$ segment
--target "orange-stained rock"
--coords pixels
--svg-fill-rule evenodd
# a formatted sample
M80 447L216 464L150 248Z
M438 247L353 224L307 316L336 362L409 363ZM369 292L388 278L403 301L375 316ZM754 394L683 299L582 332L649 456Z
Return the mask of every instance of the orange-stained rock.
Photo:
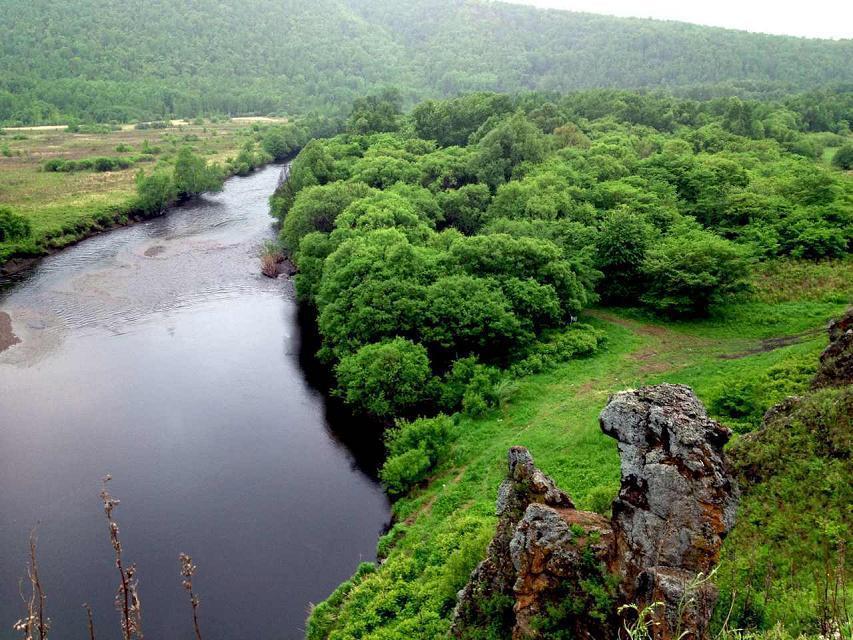
M510 449L508 477L500 487L497 504L498 527L487 554L459 595L451 633L458 638L474 637L476 630L498 629L515 640L552 637L557 632L569 632L572 638L616 638L622 621L617 614L618 605L632 603L642 608L660 602L653 610L655 640L704 639L717 594L707 575L717 563L723 538L732 527L738 494L721 449L730 436L728 430L708 418L704 408L689 388L677 385L660 385L614 395L601 415L602 431L618 440L621 463L622 486L613 506L613 521L593 513L576 510L568 496L557 488L551 479L536 468L528 451L518 446Z

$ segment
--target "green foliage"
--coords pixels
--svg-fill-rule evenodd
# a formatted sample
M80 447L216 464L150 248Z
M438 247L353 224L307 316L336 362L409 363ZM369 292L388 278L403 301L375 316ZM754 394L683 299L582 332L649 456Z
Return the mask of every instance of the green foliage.
M834 166L844 170L849 170L853 169L853 143L847 143L835 152L832 158L832 163Z
M685 226L676 229L648 251L641 270L649 283L647 291L642 298L645 303L658 310L674 315L705 315L712 304L718 304L729 296L749 290L749 264L747 251L733 243L701 229Z
M431 373L429 359L424 347L403 338L396 338L388 341L366 345L351 355L343 357L336 368L340 393L350 405L379 417L406 416L427 398Z
M135 207L144 217L161 215L175 200L178 195L171 175L159 169L147 177L141 170L136 177L137 202Z
M480 181L494 188L508 181L516 167L524 162L538 163L545 157L547 142L542 133L521 113L517 113L492 128L482 137L477 145L476 152L472 160L472 169Z
M352 110L346 127L350 132L358 134L366 134L393 131L398 129L398 120L402 113L402 98L399 91L394 89L386 89L382 94L355 99Z
M851 187L846 177L787 151L787 145L801 134L804 104L722 100L680 101L668 96L594 90L562 97L535 93L511 96L483 93L421 104L407 116L399 115L397 93L378 94L356 105L350 133L309 142L292 163L290 177L272 198L273 213L283 221L281 239L298 267L297 294L316 309L322 340L319 358L333 366L366 346L402 337L425 349L435 386L419 398L419 408L428 415L438 410L484 415L511 397L514 376L546 371L557 363L594 352L602 341L591 332L563 330L588 306L598 301L645 305L668 315L708 315L748 289L752 262L786 254L811 259L846 255L851 235ZM837 115L845 112L835 95L821 95Z
M244 1L238 13L213 0L203 0L189 7L153 0L131 15L121 3L76 0L72 3L13 3L0 26L0 41L4 42L0 70L0 121L27 124L61 122L72 116L84 122L147 121L145 127L165 126L166 118L216 114L326 111L342 113L355 97L398 85L406 98L451 96L473 91L567 91L590 87L677 88L700 95L769 94L792 87L804 88L851 81L849 43L753 34L667 22L643 21L478 2L411 3L400 0L325 0L321 3ZM497 100L490 104L454 108L449 124L432 127L427 117L419 135L449 144L464 144L466 134L482 113L506 114L506 106ZM841 120L851 121L848 103L839 100L820 110L806 99L790 105L810 130L842 130ZM743 101L722 107L728 130L743 135L785 130ZM617 110L664 129L678 112L654 114L627 100ZM556 119L545 110L536 121L549 134Z
M174 188L179 197L191 198L206 192L214 192L221 190L224 180L224 175L218 166L209 166L205 159L193 153L191 149L185 146L178 152L173 171L173 182Z
M440 202L445 225L452 227L466 234L473 234L480 230L485 212L491 198L488 186L481 184L469 184L456 189L445 191L440 194Z
M237 175L241 176L245 176L249 174L257 168L273 160L273 156L262 149L258 150L256 144L253 140L248 140L241 149L236 158L229 161L230 170Z
M261 148L276 161L281 161L286 159L304 145L307 141L308 132L304 129L292 124L281 126L269 127L262 132L261 137Z
M603 274L600 290L605 301L621 303L634 302L646 288L643 266L648 252L658 238L659 233L645 218L624 208L613 210L604 220L596 242L596 266Z
M791 633L818 633L835 606L850 611L850 593L842 588L837 605L830 600L839 580L850 569L844 553L852 541L849 524L851 496L851 417L853 413L853 392L848 388L820 390L793 404L790 419L773 421L749 440L743 439L734 443L731 454L744 494L740 508L738 524L724 547L725 554L718 577L721 588L721 602L732 609L729 625L733 628L768 628L781 621Z
M53 159L46 161L43 165L43 170L47 172L67 172L90 171L102 172L115 171L130 168L133 164L133 160L121 157L97 157L87 159L73 160Z
M382 481L389 493L396 495L405 493L414 486L425 479L435 466L439 464L447 454L454 432L454 426L451 419L443 415L432 418L421 418L410 422L402 421L398 422L395 428L386 432L386 442L388 455L380 474Z
M7 242L23 240L32 235L32 229L30 221L26 218L13 212L12 210L6 207L0 206L0 242Z
M747 432L756 428L767 410L787 397L800 394L807 390L816 370L816 363L812 354L806 353L797 358L793 358L771 366L757 375L753 372L749 375L729 377L721 388L714 393L709 407L713 413L724 418L727 424L739 432Z
M334 182L326 185L308 187L301 192L297 201L287 214L282 225L281 238L286 248L291 251L296 251L302 238L313 231L328 233L332 231L337 217L353 202L368 195L371 191L366 185L359 183Z

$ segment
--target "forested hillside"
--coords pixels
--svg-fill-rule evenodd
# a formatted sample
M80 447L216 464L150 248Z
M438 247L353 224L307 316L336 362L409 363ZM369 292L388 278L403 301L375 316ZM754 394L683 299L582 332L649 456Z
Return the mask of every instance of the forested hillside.
M568 90L593 87L676 88L707 93L712 85L726 84L724 91L751 94L853 81L851 40L836 42L754 34L676 23L606 17L468 0L432 0L414 3L401 0L247 0L197 0L192 2L89 0L63 2L1 0L0 5L0 122L30 124L69 120L119 121L218 113L291 113L314 109L335 112L345 110L354 97L388 85L400 87L407 102L473 90Z

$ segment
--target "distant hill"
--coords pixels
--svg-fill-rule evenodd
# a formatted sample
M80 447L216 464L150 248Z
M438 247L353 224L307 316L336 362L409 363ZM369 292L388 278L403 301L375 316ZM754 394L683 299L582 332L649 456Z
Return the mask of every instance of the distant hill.
M39 123L76 117L87 120L122 120L217 113L339 111L358 95L393 84L409 99L444 96L472 90L567 90L597 87L685 89L725 84L724 91L758 92L805 89L825 84L853 81L853 43L756 34L671 22L608 17L473 0L136 0L114 0L0 0L0 122Z

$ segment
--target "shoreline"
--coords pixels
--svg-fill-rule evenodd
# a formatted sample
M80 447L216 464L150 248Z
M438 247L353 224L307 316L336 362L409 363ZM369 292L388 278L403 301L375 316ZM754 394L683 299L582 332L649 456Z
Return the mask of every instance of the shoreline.
M42 253L35 255L29 255L25 253L13 254L4 260L0 260L0 285L4 279L18 276L37 266L40 261L88 239L117 229L131 226L158 217L168 215L174 209L190 201L181 201L169 206L160 216L145 217L141 216L134 216L130 211L117 211L113 220L107 224L94 223L86 228L80 230L80 235L58 246L45 247ZM290 158L282 162L282 176L286 173L291 160ZM271 162L255 168L254 172L279 163ZM226 180L238 177L236 173L231 173Z

